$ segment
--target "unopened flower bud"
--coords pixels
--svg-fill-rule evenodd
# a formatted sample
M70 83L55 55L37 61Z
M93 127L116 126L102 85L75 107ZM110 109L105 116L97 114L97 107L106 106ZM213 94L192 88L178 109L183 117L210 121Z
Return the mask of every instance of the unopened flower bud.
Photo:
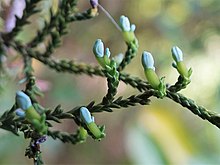
M111 53L109 49L110 48L106 48L105 54L106 54L108 58L110 57Z
M152 54L146 51L144 51L142 55L142 64L145 70L146 69L151 69L155 71L154 62L154 60Z
M136 25L132 24L130 30L132 32L134 32L136 28Z
M182 51L179 47L175 46L174 47L173 46L171 50L173 59L177 62L179 62L183 61L183 55Z
M173 59L174 59L175 63L173 63L173 65L177 70L179 73L184 79L183 84L186 85L190 83L190 77L192 73L192 69L191 68L188 70L183 60L183 53L181 49L176 46L175 46L173 47L172 47L171 51Z
M81 107L80 110L80 116L82 120L87 126L87 127L91 132L95 138L96 139L100 140L100 139L104 137L105 135L99 128L94 121L94 117L92 117L89 111L86 107Z
M133 49L137 49L138 45L137 39L136 38L134 32L136 28L137 27L133 24L131 25L129 20L128 17L127 17L123 15L120 17L119 24L119 25L121 29L123 37L126 43L133 47Z
M102 58L104 55L104 45L101 39L97 39L93 47L93 53L97 56L95 57Z
M16 94L16 101L20 109L21 108L23 110L27 110L28 108L32 106L31 100L30 100L29 96L25 94L25 93L21 91L17 91Z
M159 78L156 73L155 71L154 62L153 56L149 52L145 51L144 51L142 55L142 63L144 70L145 75L149 83L154 89L158 90L160 97L163 98L166 94L166 87L164 82L164 78L159 79Z
M81 107L80 110L80 116L83 121L85 124L89 124L89 123L93 122L94 119L92 119L91 114L87 108L85 107Z
M120 24L122 31L124 31L129 32L131 29L130 25L130 21L129 21L128 17L127 17L123 15L120 17Z

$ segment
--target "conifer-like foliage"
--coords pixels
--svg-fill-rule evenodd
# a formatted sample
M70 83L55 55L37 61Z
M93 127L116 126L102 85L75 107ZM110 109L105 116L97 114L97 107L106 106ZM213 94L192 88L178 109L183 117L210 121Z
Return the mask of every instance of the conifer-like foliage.
M24 138L30 141L30 145L26 149L25 156L33 160L35 164L43 164L42 155L40 147L49 135L55 140L59 140L65 143L77 144L86 142L86 139L90 137L99 141L106 137L104 124L99 126L95 121L94 117L95 113L105 112L112 112L116 109L126 108L140 104L144 106L150 104L150 99L154 97L159 99L168 98L174 102L181 105L202 119L207 121L219 128L220 128L220 114L210 111L194 102L194 101L179 93L183 89L191 82L190 77L192 73L192 69L186 67L183 57L184 54L180 48L175 45L171 50L171 54L174 60L173 67L178 71L179 75L177 82L172 85L166 81L164 77L160 77L155 71L153 55L147 51L143 51L141 62L143 66L143 71L147 79L142 79L135 77L128 73L124 72L124 68L128 65L137 54L139 46L138 39L135 35L135 27L126 16L121 16L118 25L113 19L112 21L120 31L127 47L127 49L124 55L120 54L113 57L110 52L111 48L106 48L103 41L98 39L94 41L93 53L99 65L95 66L85 63L79 63L74 60L54 59L53 54L54 50L62 45L60 40L67 34L69 25L77 21L85 21L89 19L94 19L98 16L99 10L106 10L96 1L90 1L92 7L83 12L76 11L77 5L77 0L64 0L60 1L58 11L54 12L51 8L49 21L45 20L43 28L39 30L33 39L28 43L24 44L16 39L17 35L28 22L29 17L39 12L37 5L41 0L26 0L22 2L26 5L25 6L20 17L15 11L11 11L13 16L16 18L14 28L0 32L0 68L3 73L4 69L4 58L7 58L7 50L12 49L18 52L23 60L23 72L25 76L23 80L26 87L21 91L15 92L15 102L12 108L4 111L3 115L0 118L0 128L11 132L15 135L19 136L22 131ZM105 96L97 103L93 101L74 107L70 110L64 110L60 104L54 109L43 107L36 97L41 95L42 93L36 84L36 80L34 71L32 67L32 60L35 59L51 69L61 74L66 72L70 74L84 74L90 76L100 76L106 78L108 89ZM61 124L63 119L73 120L78 127L75 133L70 133L51 130L54 122ZM125 98L122 96L116 98L117 90L120 81L136 89L140 93ZM44 51L40 50L38 46L42 43L46 43L46 47Z

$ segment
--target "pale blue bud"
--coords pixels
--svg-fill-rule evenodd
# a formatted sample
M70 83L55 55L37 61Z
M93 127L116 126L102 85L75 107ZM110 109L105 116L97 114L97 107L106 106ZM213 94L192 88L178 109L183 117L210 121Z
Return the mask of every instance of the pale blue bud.
M152 55L150 55L152 54L146 51L145 50L142 54L142 64L145 70L146 69L151 69L155 70L154 64L154 60Z
M120 18L120 25L122 29L122 31L130 32L129 31L131 30L130 23L129 19L126 17L122 15Z
M25 112L20 108L15 111L15 112L17 116L24 118L25 116Z
M101 39L97 39L93 47L93 53L98 57L102 58L104 55L104 45Z
M106 48L105 54L106 54L108 58L110 57L111 53L109 49L110 48Z
M130 30L132 32L134 32L136 28L135 24L132 24Z
M20 108L24 110L26 110L30 107L32 106L31 100L30 100L29 96L25 94L25 93L21 91L17 91L16 94L16 101L19 107Z
M94 121L94 119L92 119L91 114L87 108L85 107L81 107L80 110L80 116L84 123L88 124Z
M183 61L183 53L181 49L179 47L175 46L174 47L173 46L171 50L173 58L176 62L180 62Z

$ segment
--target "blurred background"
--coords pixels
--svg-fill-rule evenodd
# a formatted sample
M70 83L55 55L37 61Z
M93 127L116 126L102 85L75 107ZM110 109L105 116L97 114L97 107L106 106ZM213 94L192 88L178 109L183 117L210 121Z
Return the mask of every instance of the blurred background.
M95 114L97 123L106 126L106 138L99 142L88 138L86 143L76 145L64 144L59 141L55 141L50 138L42 145L43 158L46 164L115 164L138 165L162 165L166 164L181 165L214 165L220 164L220 129L194 115L189 111L169 99L158 100L152 97L150 106L138 106L125 109L117 109L112 113L105 113ZM198 104L220 113L220 57L220 0L188 0L184 1L166 0L119 0L100 0L100 4L118 21L121 14L129 17L130 21L136 25L136 33L140 46L138 55L124 71L145 80L140 60L142 51L147 50L154 56L157 74L166 77L166 82L171 84L175 83L178 75L175 69L171 67L172 61L170 50L172 46L177 45L183 50L185 63L193 69L192 81L188 87L180 92L188 97L194 99ZM34 61L35 74L38 80L38 85L44 93L44 98L39 98L40 103L45 107L55 108L60 103L64 109L69 110L76 106L88 104L92 100L99 102L106 93L107 87L106 79L94 76L63 74L50 70L39 62ZM62 39L62 46L55 51L54 58L75 59L81 62L97 64L92 52L92 46L97 38L102 39L106 46L110 48L112 57L127 50L120 33L104 14L101 10L99 16L91 20L73 23L69 27L69 34ZM1 74L0 83L2 88L0 94L1 114L13 105L16 91L25 87L16 83L23 78L22 72L22 61L14 51L9 52L7 63L7 74ZM8 132L0 130L0 164L29 164L33 162L24 157L24 151L29 142L21 137L16 137ZM57 9L57 0L45 1L38 6L43 9L40 14L30 18L32 24L25 27L17 39L27 42L33 38L37 29L43 27L43 20L48 18L48 9L52 6ZM117 96L127 97L139 92L120 82L119 90ZM65 121L60 125L56 125L56 129L72 132L76 130L72 121ZM80 0L78 11L84 11L90 7L88 0ZM7 9L8 0L1 0L1 12ZM2 18L0 22L1 31L4 31L4 21Z

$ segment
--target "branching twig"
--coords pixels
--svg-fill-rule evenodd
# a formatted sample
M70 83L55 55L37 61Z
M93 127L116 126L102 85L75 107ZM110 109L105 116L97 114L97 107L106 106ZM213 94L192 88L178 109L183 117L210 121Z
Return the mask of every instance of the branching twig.
M12 47L22 55L24 66L23 72L25 77L26 83L25 93L20 92L16 98L16 102L10 110L4 112L0 119L0 128L11 132L19 136L19 131L24 133L24 137L31 140L30 144L26 151L26 156L34 159L34 164L42 164L40 147L38 140L47 135L51 137L55 140L58 139L65 143L77 144L85 141L86 137L89 135L98 141L105 136L104 130L105 126L97 126L92 115L102 112L113 112L114 109L120 109L139 105L149 105L151 97L160 98L166 97L181 105L200 117L205 120L220 128L220 114L208 110L203 107L198 105L192 100L176 92L185 88L190 81L191 69L187 71L182 63L182 52L175 47L174 53L177 64L176 68L180 74L177 82L174 85L166 87L164 84L164 95L161 97L160 86L153 87L145 80L132 76L127 73L122 73L122 71L131 61L137 53L138 49L138 41L134 34L134 26L131 26L126 17L123 16L121 24L124 24L119 31L124 33L124 39L127 45L127 49L123 60L119 62L109 59L110 52L107 48L105 53L103 44L97 44L95 48L96 56L103 68L83 63L79 63L74 60L57 60L51 56L55 49L61 45L61 37L67 33L67 28L69 23L76 21L86 20L94 17L98 15L98 2L93 2L92 8L81 13L76 11L77 0L61 0L58 11L54 14L50 8L50 18L48 22L46 20L44 27L37 32L37 34L32 41L23 46L19 41L15 41L15 37L28 22L29 17L39 11L36 7L41 0L26 0L26 6L22 18L17 18L15 27L11 32L0 35L0 52L3 53L3 47L7 48ZM54 110L43 108L38 102L36 96L41 94L36 84L32 64L32 59L36 59L51 69L62 73L66 72L72 74L83 74L91 76L99 76L107 79L108 83L108 89L107 93L99 103L92 101L87 105L83 106L77 106L65 112L59 104ZM74 120L79 127L76 133L68 133L60 131L52 131L47 127L53 127L51 120L61 124L63 119ZM120 80L131 87L136 88L138 93L127 98L120 97L115 98ZM154 71L154 60L147 55L144 63L149 70ZM43 53L38 51L38 45L47 41L47 36L50 39ZM149 72L153 82L157 82L155 76L155 72ZM21 107L21 111L15 110Z

